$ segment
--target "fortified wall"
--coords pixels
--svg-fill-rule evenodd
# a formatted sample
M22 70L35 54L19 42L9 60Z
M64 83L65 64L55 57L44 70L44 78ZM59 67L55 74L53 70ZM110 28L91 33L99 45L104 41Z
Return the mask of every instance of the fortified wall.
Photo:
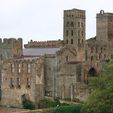
M24 47L27 48L58 48L63 46L64 45L62 40L58 40L44 41L36 41L30 40L32 41L28 42L28 44L24 44Z

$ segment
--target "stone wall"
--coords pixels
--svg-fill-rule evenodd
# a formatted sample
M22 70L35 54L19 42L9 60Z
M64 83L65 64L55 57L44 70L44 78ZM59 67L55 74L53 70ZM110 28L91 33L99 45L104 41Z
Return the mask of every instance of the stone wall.
M4 38L2 42L2 39L0 39L0 59L3 60L8 59L14 57L21 57L22 53L23 45L22 39L20 38L17 39L13 38L8 38L10 39Z
M48 96L54 97L55 95L56 80L56 78L57 74L56 76L57 69L56 71L57 67L57 60L56 55L45 55L45 72L44 76L45 84L45 95Z
M64 45L62 40L58 40L48 41L34 41L30 40L32 41L28 42L28 44L24 44L24 47L27 48L58 48L63 46Z
M69 64L65 64L61 66L57 76L57 89L56 93L57 91L57 96L62 99L70 100L74 100L77 96L78 87L77 89L77 83L79 83L83 80L80 79L82 79L82 75L81 68L78 68L78 66L82 65L80 64L75 63L71 63ZM79 71L79 73L76 72Z
M1 85L2 91L2 97L1 104L4 105L15 106L20 107L22 106L22 102L23 96L28 99L36 103L41 99L44 97L44 93L43 86L44 88L43 79L44 71L43 66L43 59L39 58L41 59L18 59L5 61L2 68L3 68L2 73L2 87ZM36 93L39 92L39 95ZM39 69L40 66L40 71Z

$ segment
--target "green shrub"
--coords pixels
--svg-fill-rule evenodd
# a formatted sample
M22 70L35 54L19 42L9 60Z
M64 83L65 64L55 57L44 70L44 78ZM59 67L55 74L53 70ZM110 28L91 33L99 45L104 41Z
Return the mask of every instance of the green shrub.
M28 100L24 100L26 101L23 101L23 108L27 109L31 109L31 110L35 109L35 105L32 101Z
M55 106L60 105L60 102L58 100L56 101L51 100L47 99L42 99L44 100L40 100L39 105L38 103L39 108L46 108L57 107Z
M54 113L80 113L81 105L77 104L79 105L73 105L63 106L57 107L51 112Z

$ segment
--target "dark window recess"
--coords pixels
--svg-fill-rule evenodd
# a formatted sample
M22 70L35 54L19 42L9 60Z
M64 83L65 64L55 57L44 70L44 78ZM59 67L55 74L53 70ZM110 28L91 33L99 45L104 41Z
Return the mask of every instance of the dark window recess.
M30 88L30 78L27 78L27 88Z
M74 27L74 22L71 22L71 27Z
M68 56L66 56L66 62L68 62Z
M84 40L82 38L82 44L84 44Z
M71 30L71 36L73 36L73 30Z
M92 55L91 57L91 61L95 60L94 59Z
M67 22L66 24L67 28L69 26L69 22Z
M89 69L88 75L91 77L93 77L97 76L97 71L96 73L95 67L94 69L93 67Z
M87 57L87 49L85 52L85 56L86 62L88 58Z
M83 37L84 35L83 31L82 30L81 33Z
M14 83L13 78L10 78L10 87L13 88L14 88Z
M80 29L78 32L78 36L80 36Z
M69 34L69 31L67 29L66 31L66 36L70 35Z
M71 44L73 44L73 39L71 39Z
M68 38L66 41L66 44L68 44Z
M78 22L78 27L80 27L80 22Z
M78 39L78 45L80 45L80 39Z
M21 87L20 82L20 78L17 78L17 87L20 88Z

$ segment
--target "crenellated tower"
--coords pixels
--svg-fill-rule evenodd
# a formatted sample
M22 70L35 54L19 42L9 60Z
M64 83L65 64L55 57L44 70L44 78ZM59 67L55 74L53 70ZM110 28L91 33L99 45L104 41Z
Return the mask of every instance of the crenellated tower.
M0 39L0 59L3 60L15 57L21 57L22 55L22 45L23 47L22 43L22 39L20 38L17 39L13 38L8 38L10 39L4 38L2 42L2 39Z

